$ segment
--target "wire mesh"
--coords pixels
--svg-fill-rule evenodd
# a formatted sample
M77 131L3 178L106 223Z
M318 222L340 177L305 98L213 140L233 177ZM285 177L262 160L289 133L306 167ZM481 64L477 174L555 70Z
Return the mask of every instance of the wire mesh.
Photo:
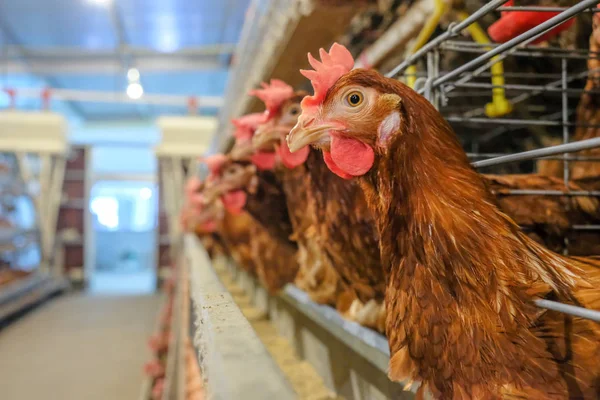
M471 141L471 152L467 154L473 161L474 168L489 168L511 163L544 159L562 163L564 190L522 189L502 190L502 196L525 196L600 197L600 190L571 190L571 166L574 161L587 163L600 161L599 157L587 154L573 154L580 151L600 148L600 124L578 119L577 107L582 96L599 96L599 86L584 87L585 81L600 74L600 68L590 68L585 62L600 59L600 53L586 48L579 49L532 45L531 43L562 23L584 12L598 13L597 0L583 0L571 7L501 7L506 1L491 1L460 23L450 25L448 29L388 73L387 77L396 77L405 72L409 66L419 64L425 72L417 73L417 90L436 106L457 131L467 130L471 135L461 135L462 141ZM459 34L469 26L494 10L501 11L537 11L559 13L544 22L502 44L480 43L460 39ZM524 131L529 138L542 133L561 140L559 145L512 153L500 153L480 152L481 147L499 139L514 140L517 132L522 141ZM540 300L535 303L540 307L600 322L600 312L546 300ZM500 89L514 109L503 116L486 116L486 107L481 106L482 99L491 98ZM504 83L499 85L490 81L499 74L490 73L491 67L500 61L513 67L501 75ZM523 59L532 64L540 63L554 67L539 73L514 67L523 64ZM600 224L572 224L571 230L600 232ZM572 130L585 129L594 133L585 140L573 141ZM460 61L448 67L448 60ZM569 242L565 236L565 246Z

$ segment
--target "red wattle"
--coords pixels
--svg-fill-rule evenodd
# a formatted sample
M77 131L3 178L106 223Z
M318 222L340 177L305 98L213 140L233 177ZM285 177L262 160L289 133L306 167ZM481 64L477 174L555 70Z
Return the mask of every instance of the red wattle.
M502 17L488 28L488 33L492 40L498 43L504 43L550 19L559 14L558 12L541 12L531 11L527 12L515 11L507 11L502 13ZM536 44L546 41L572 26L576 19L571 19L552 29L531 43Z
M241 190L237 190L228 193L222 196L223 204L226 210L232 214L236 215L241 213L246 203L247 196L245 192Z
M354 176L350 175L337 166L333 160L330 153L326 151L323 151L324 162L333 173L344 179L352 179L353 177Z
M212 220L213 221L208 221L202 224L201 227L204 232L212 232L216 231L217 227L216 221Z
M331 158L338 167L346 173L352 176L360 176L365 174L372 168L375 158L373 149L369 146L355 139L340 137L336 135L331 135Z
M274 168L276 161L276 157L275 153L267 152L257 152L251 156L251 162L260 170L270 170Z
M299 150L293 153L291 153L286 142L281 145L276 147L276 151L279 155L281 161L286 168L292 169L304 163L308 157L310 150L309 146L306 146Z

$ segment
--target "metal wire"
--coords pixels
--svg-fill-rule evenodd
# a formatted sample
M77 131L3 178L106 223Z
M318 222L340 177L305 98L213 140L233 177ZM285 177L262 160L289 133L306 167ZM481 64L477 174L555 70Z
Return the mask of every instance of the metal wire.
M600 225L573 225L572 228L574 230L584 231L591 230L600 230Z
M564 161L565 159L569 161L590 162L596 162L600 161L600 157L575 156L568 154L569 155L551 156L539 158L545 160L553 160ZM474 152L470 152L466 154L470 158L482 158L484 159L505 156L509 155L514 153L486 153Z
M466 82L468 83L457 84L453 85L460 88L462 87L467 88L482 88L486 89L503 88L509 90L520 90L524 91L531 90L531 91L538 90L551 93L551 92L573 94L579 95L584 94L600 94L600 90L571 89L565 88L557 88L540 85L511 84L498 85L494 85L490 83L476 82Z
M600 311L597 311L581 307L571 305L549 300L543 299L539 299L534 301L538 307L567 314L597 322L600 322Z
M525 47L519 47L516 49L524 52L524 56L531 57L530 55L537 56L542 52L544 57L546 57L551 54L555 54L567 57L575 54L583 56L587 58L592 58L596 59L600 58L600 52L583 49L565 49L558 47L550 47L534 45L529 45ZM487 52L492 49L503 45L499 43L481 43L462 40L449 40L439 45L441 49L445 49L450 47L454 50L464 52L468 50L476 50L481 53Z
M504 53L503 56L509 55L517 57L532 58L551 58L560 59L565 58L570 59L585 60L591 58L597 59L600 58L600 54L596 53L591 54L581 53L575 51L569 52L552 52L548 50L555 50L552 48L543 48L526 46L522 48L515 48L510 51L510 53ZM463 53L482 54L486 53L486 48L480 47L458 45L458 43L465 43L463 42L449 42L451 43L445 43L440 47L444 50L455 51ZM487 51L488 49L495 46L489 45ZM492 60L489 62L497 62L496 60Z
M501 195L528 195L551 196L570 196L575 197L579 196L592 197L600 197L600 191L562 191L558 190L532 189L509 189L507 190L495 191L496 194Z
M546 12L561 12L566 10L568 8L562 7L554 7L532 6L503 6L496 9L501 12L508 11L514 11L521 12L525 11ZM600 12L600 8L591 8L583 11L586 12L591 12L595 13Z
M473 162L472 165L476 168L488 167L512 162L528 160L565 153L575 152L600 147L600 137L580 141L538 149L489 159Z
M432 87L437 87L453 79L458 77L462 74L475 68L497 56L505 52L529 41L534 40L563 22L571 18L586 9L595 6L598 0L584 0L571 7L563 12L516 37L494 48L471 61L464 64L447 74L433 81Z
M445 119L451 122L468 122L478 124L522 125L525 126L558 126L596 128L600 128L600 124L576 123L565 123L556 121L538 120L519 119L503 118L492 119L490 118L471 118L454 116L450 116Z
M540 111L548 115L534 117L522 113L516 117L484 118L485 108L471 109L461 115L445 115L448 121L458 123L468 123L480 126L503 125L498 128L485 133L473 145L474 152L467 155L472 158L491 157L486 159L471 162L475 169L534 159L551 159L564 161L563 173L565 186L563 190L529 189L514 189L498 191L498 196L523 196L600 197L600 191L588 190L571 190L569 179L569 161L599 161L600 157L572 156L571 153L600 147L600 137L569 143L570 127L584 127L600 129L600 124L593 124L580 121L570 121L569 96L600 95L600 90L580 89L569 85L596 72L600 72L600 67L572 75L568 74L568 60L600 59L600 53L577 49L573 50L527 46L533 41L560 24L582 12L599 12L598 0L584 0L569 8L557 7L499 7L507 1L491 1L461 23L450 26L448 30L434 39L391 71L385 76L393 77L405 71L407 67L427 56L427 75L417 74L428 82L427 86L420 89L419 93L426 94L436 107L442 104L442 111L447 112L452 107L446 107L449 93L455 90L453 98L472 96L491 96L493 89L501 88L506 92L523 92L507 100L514 106L543 94L560 95L561 99L556 103L544 103ZM503 44L485 44L453 40L465 28L493 10L504 11L540 11L561 13ZM563 144L514 154L478 153L478 141L490 139L521 127L550 129L555 134L560 133ZM513 80L502 85L494 85L488 82L476 82L473 78L489 78L493 76L488 69L493 65L509 56L561 60L561 73L505 72L502 77ZM600 322L600 312L549 300L536 300L537 307L556 311ZM449 71L440 71L439 54L445 51L475 54L475 58ZM600 225L571 225L573 231L600 231ZM568 249L568 238L565 236L565 244ZM467 91L455 89L483 89ZM546 83L540 79L555 81Z
M430 41L419 50L412 55L408 57L400 64L384 76L389 77L393 77L403 72L407 68L412 65L429 52L437 48L442 43L450 38L457 36L459 34L470 25L476 22L484 16L495 10L500 6L509 0L492 0L472 14L472 15L461 22L455 25L450 26L447 31Z
M528 93L524 93L513 98L509 99L509 101L513 106L521 103L535 96L542 94L548 88L553 88L562 85L562 79L557 80L548 84L542 89ZM568 84L575 80L584 78L590 74L600 72L600 68L594 68L569 77L568 80ZM464 115L466 117L480 115L484 114L485 110L483 108L479 108L474 110L469 113Z

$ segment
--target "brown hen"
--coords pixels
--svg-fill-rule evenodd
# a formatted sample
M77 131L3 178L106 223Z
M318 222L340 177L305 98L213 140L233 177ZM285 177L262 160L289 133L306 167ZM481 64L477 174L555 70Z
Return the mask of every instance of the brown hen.
M335 305L341 313L347 311L348 306L343 286L327 254L323 251L317 227L319 223L315 202L310 189L310 177L307 173L305 164L306 154L293 156L287 149L284 137L296 123L300 110L300 102L306 93L302 92L295 93L290 86L281 81L274 80L269 84L263 84L263 88L252 92L264 102L267 109L268 118L258 129L253 139L253 143L256 150L276 155L278 162L273 168L285 194L286 202L294 232L293 237L298 242L298 254L299 270L295 280L297 286L308 293L312 300L321 304Z
M322 63L310 59L315 70L304 73L312 82L316 93L302 101L303 112L298 124L287 137L290 150L295 151L310 143L321 148L329 169L347 179L358 177L379 230L381 259L386 278L387 331L391 354L389 376L394 380L421 381L420 396L427 390L438 399L488 399L518 397L538 399L597 398L600 388L600 327L591 321L538 309L534 303L536 299L549 299L596 309L599 305L600 270L589 262L563 257L544 248L525 235L511 219L499 210L481 178L471 166L451 127L427 100L396 80L385 78L376 72L359 69L351 71L354 61L345 48L335 44L329 54L321 52Z
M296 282L299 287L307 291L314 300L336 299L338 307L345 317L383 332L385 315L383 307L384 284L373 220L367 208L361 190L356 184L340 179L329 171L320 156L313 150L307 149L299 154L292 155L283 139L297 121L299 105L304 93L293 93L288 85L288 97L281 97L282 81L255 92L265 102L270 119L260 129L254 139L261 149L274 148L281 162L277 170L283 184L295 232L301 248L301 272ZM358 301L352 301L352 306L346 311L348 300L357 295ZM351 294L343 290L342 286L349 287ZM345 285L339 285L340 276Z

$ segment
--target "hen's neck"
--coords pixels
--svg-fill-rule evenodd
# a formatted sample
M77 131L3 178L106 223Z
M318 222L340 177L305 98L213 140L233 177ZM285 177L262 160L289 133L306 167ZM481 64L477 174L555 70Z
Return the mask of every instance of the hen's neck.
M410 118L404 122L410 124L391 138L387 150L377 157L376 166L362 181L371 208L375 213L380 234L382 263L386 271L409 264L427 269L429 275L458 298L476 297L487 302L496 295L493 288L502 291L507 277L513 278L512 274L520 275L514 287L523 289L540 279L557 289L571 279L562 272L551 272L553 268L564 264L560 258L531 242L508 217L495 206L493 197L486 189L480 177L471 167L464 152L451 129L441 117L424 114L423 121L415 120L419 116ZM540 257L548 258L540 263Z

